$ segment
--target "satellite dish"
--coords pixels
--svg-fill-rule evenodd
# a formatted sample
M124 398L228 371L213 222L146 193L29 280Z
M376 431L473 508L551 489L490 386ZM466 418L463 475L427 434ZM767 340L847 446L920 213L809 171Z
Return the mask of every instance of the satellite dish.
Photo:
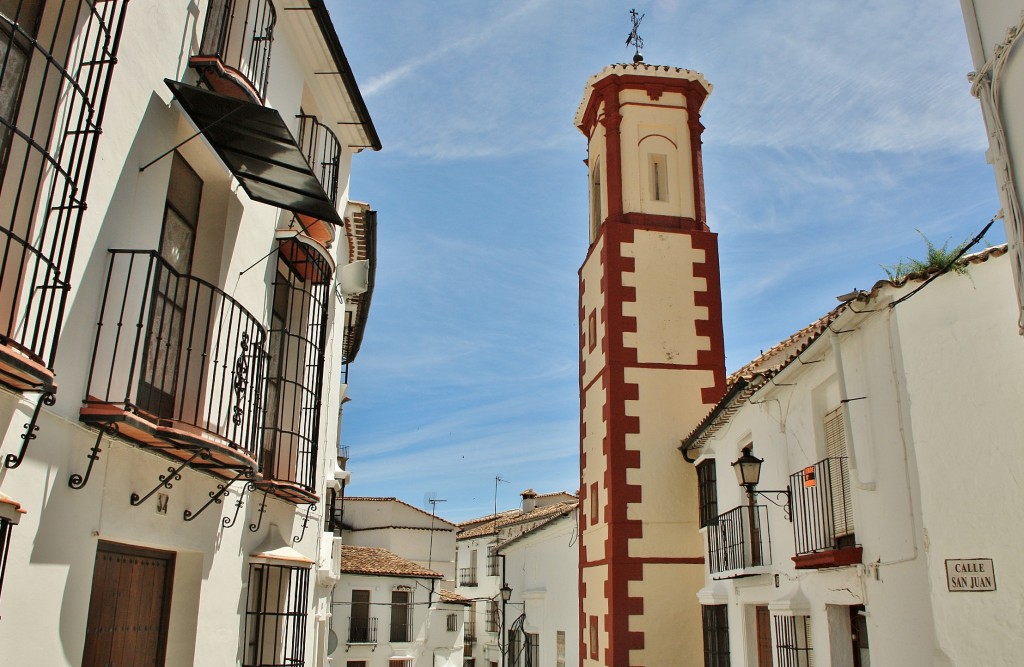
M327 642L327 646L328 654L333 654L336 650L338 646L339 642L337 634L330 628L328 635Z

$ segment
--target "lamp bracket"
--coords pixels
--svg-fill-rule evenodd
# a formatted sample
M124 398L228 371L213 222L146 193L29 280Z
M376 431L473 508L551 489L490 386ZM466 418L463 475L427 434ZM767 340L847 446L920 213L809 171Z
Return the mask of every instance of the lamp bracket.
M791 493L790 486L783 490L761 490L749 489L750 495L760 495L774 505L783 509L784 517L787 521L792 521L791 510ZM767 497L766 494L772 494L776 496L777 500Z

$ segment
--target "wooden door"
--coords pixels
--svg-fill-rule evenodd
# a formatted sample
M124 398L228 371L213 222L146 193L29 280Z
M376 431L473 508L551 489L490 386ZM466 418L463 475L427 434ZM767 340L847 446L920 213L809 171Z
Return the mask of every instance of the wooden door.
M755 606L756 626L757 656L757 667L773 667L770 613L767 606Z
M97 549L82 665L86 667L158 667L164 664L175 557L174 553L101 541Z

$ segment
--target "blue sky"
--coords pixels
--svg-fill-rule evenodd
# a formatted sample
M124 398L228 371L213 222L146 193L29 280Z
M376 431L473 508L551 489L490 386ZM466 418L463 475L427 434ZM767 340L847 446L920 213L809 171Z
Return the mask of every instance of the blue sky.
M363 153L354 158L351 195L380 211L377 284L365 340L352 369L341 441L351 449L352 495L392 495L423 508L428 494L444 500L437 513L455 522L492 511L497 475L499 509L515 506L520 490L575 490L578 484L577 272L587 250L586 141L571 122L587 78L611 63L628 61L629 8L647 14L641 28L647 62L700 70L716 87L703 109L705 183L710 227L720 235L727 366L733 370L836 305L835 296L884 278L880 265L924 254L920 231L938 244L972 238L999 209L978 102L970 96L966 75L971 68L959 3L914 1L650 0L625 3L602 0L388 0L373 3L333 0L327 3L385 149ZM987 241L1004 241L997 224Z

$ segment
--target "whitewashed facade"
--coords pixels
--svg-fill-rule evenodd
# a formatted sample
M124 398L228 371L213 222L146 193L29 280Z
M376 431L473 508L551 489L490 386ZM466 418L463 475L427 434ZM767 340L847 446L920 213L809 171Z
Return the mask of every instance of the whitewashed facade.
M1019 113L1015 113L1024 103L1024 56L1020 47L1024 34L1024 3L1020 0L960 0L974 69L969 75L972 94L979 99L989 140L988 158L994 169L1011 257L1012 273L1018 300L1018 326L1024 335L1024 207L1020 204L1024 185L1024 129Z
M504 556L506 581L512 591L506 610L506 622L516 639L510 646L508 665L565 667L579 665L579 597L577 580L578 568L578 508L574 507L501 544L497 552ZM527 654L533 652L528 663Z
M0 513L0 555L6 554L0 609L0 663L15 665L326 665L331 586L338 575L338 550L326 511L348 475L336 465L340 402L364 326L371 288L375 216L367 205L348 201L352 154L381 146L322 0L204 0L186 4L151 0L17 0L0 5L0 66L3 76L0 226L0 496L19 509L17 525Z
M575 539L568 539L564 550L550 546L537 548L544 538L535 543L527 540L534 532L568 516L574 518L578 507L578 496L565 492L539 494L530 489L522 492L522 505L518 508L460 523L456 539L456 593L470 601L465 634L465 667L493 667L509 661L513 648L525 665L526 633L540 637L542 621L545 635L551 635L544 653L554 660L557 631L565 630L567 643L577 643L579 633L577 579L579 555ZM525 599L531 594L537 614L530 616L530 625L524 626ZM545 603L543 591L548 588L573 597L559 598L558 602ZM509 604L503 604L501 589L505 583L512 588ZM508 640L511 629L518 644L510 645ZM511 558L505 550L505 544L514 548ZM534 559L548 557L556 559L548 561ZM560 522L558 532L567 528ZM572 615L564 615L571 607ZM527 578L526 571L534 573ZM519 568L515 574L512 567Z
M1024 465L1018 445L1024 432L1020 375L1024 370L1024 342L1005 322L1016 306L1005 245L971 256L968 276L947 273L926 284L922 275L896 285L882 280L869 292L853 292L840 307L731 376L726 396L684 443L684 456L695 461L699 480L707 579L698 596L704 610L705 665L812 665L818 666L1015 664L1024 647L1016 622L1024 588L1024 561L1017 537L1024 527L1024 517L1013 500ZM763 463L753 507L732 466L747 448Z

